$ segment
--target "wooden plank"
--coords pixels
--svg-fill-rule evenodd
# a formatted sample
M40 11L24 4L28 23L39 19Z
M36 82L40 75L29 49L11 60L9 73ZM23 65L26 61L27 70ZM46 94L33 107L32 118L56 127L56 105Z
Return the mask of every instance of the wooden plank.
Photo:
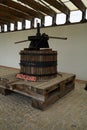
M48 3L57 9L66 14L68 14L70 11L68 7L67 7L62 3L55 0L54 1L52 0L43 0Z
M28 96L31 97L32 102L32 106L39 109L44 110L52 104L56 102L56 100L60 99L62 97L72 90L74 89L75 85L75 75L73 74L63 73L59 73L63 76L62 77L58 75L56 78L51 79L44 82L45 81L39 82L40 81L36 82L32 82L24 80L19 80L21 79L16 78L15 73L16 75L17 70L13 74L11 70L11 74L9 73L6 75L1 76L0 81L0 93L5 94L7 94L8 91L17 92ZM5 68L4 72L4 73L6 72L6 68ZM8 68L7 68L8 70L10 69Z
M39 100L32 99L32 106L41 110L46 110L49 106L50 108L50 104L51 105L57 101L59 99L64 96L69 92L74 89L74 86L76 85L71 85L71 87L67 89L66 90L66 86L63 92L63 90L59 91L54 91L56 92L51 93L51 95L48 95L50 96L46 98L45 101L46 102L37 101Z
M7 89L2 85L0 85L0 92L1 94L6 96L7 95L11 94L12 92L12 91Z
M15 2L11 0L0 0L0 3L7 6L15 9L16 10L18 10L24 13L24 12L33 17L37 17L40 18L44 15L39 12L38 13L34 10L31 9L27 7L22 5L22 4Z
M51 87L52 86L63 81L64 80L65 80L71 76L76 76L73 74L61 73L62 75L62 77L58 75L57 76L57 77L47 81L48 82L41 82L43 83L36 86L34 87L44 89L46 88L49 88L49 85Z
M62 77L61 77L58 75L57 77L50 80L40 82L38 81L39 82L34 82L23 80L18 80L17 83L20 84L24 84L29 85L37 89L39 89L44 90L42 89L46 90L44 89L49 89L50 87L59 83L63 81L64 80L65 80L70 77L70 76L73 77L76 75L70 74L62 73ZM17 79L16 77L16 73L13 74L9 75L11 74L2 76L0 77L7 79L11 82ZM68 80L69 80L70 79L68 79Z
M33 86L38 89L42 89L49 88L49 85L51 87L52 86L59 83L60 82L62 82L62 80L66 80L68 78L69 81L71 76L72 77L76 75L73 74L61 73L59 74L62 74L62 77L59 75L58 74L56 78L53 78L49 80L41 82L31 82L24 80L17 81L22 84L23 83L27 85L30 84L28 85ZM2 71L4 72L0 74L0 77L3 78L8 78L8 79L10 82L16 79L16 75L19 71L19 70L12 69L6 68L8 69L4 68L4 70L2 66L1 68L1 73ZM11 71L13 70L13 72Z
M85 6L81 0L70 0L75 6L83 12L86 11L86 7Z
M51 78L52 77L56 77L57 73L57 53L56 51L52 51L52 49L48 49L38 50L39 51L31 50L33 51L26 49L22 50L20 53L21 57L19 58L21 58L20 65L21 66L20 71L21 74L17 75L21 78L27 78L28 80L36 81L39 80L47 80ZM25 76L28 75L31 77L26 76L28 77ZM22 74L24 75L21 75Z
M45 6L44 6L38 2L37 2L33 0L25 0L27 1L23 0L17 0L20 1L25 4L31 7L39 12L42 12L48 15L53 16L56 12L50 8L50 9Z
M11 23L15 23L13 22L17 20L10 19L4 16L0 15L1 18L0 19L1 22L5 24Z
M30 90L31 85L29 88L29 84L27 87L25 84L16 84L15 82L13 83L11 85L11 83L7 85L6 89L7 87L8 89L9 90L23 94L28 96L39 101L43 101L44 102L45 101L45 97L43 95L39 94L31 89Z
M18 21L22 22L23 20L23 18L18 18L18 17L8 13L9 12L6 12L0 11L0 17L1 15L0 19L3 19L5 21L14 23L14 21Z
M0 18L0 24L2 25L7 24L11 21L5 20Z
M10 14L11 15L13 15L19 18L23 18L29 20L33 19L32 18L30 15L17 10L16 10L12 8L7 7L9 6L5 6L1 4L0 5L0 9L2 12L6 12Z
M17 73L19 73L20 70L16 68L13 68L4 66L0 66L0 77L3 78L9 77L9 76L13 74L14 77Z

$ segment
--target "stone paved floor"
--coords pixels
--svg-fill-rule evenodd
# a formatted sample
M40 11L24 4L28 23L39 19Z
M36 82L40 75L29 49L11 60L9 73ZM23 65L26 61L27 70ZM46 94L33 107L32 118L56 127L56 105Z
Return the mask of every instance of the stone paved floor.
M84 90L85 84L83 84L76 82L76 86L74 90L69 93L65 96L63 97L54 104L50 106L47 110L43 111L39 110L36 109L31 106L31 102L30 98L16 93L13 93L7 96L1 95L0 93L0 130L87 130L87 91Z

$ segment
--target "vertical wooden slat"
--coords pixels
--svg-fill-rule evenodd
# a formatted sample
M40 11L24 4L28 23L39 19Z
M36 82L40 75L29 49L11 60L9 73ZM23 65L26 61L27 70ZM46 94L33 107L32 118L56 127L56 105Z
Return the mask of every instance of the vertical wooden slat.
M87 21L86 18L86 10L82 12L82 18L81 22L86 22Z
M25 30L25 20L23 20L22 23L22 30Z
M51 64L53 62L54 63L57 61L57 52L55 51L53 51L49 49L47 50L48 49L44 50L46 49L42 50L37 50L39 51L35 50L31 50L33 51L25 49L24 50L20 52L21 62L20 60L21 64L21 72L27 75L27 74L31 76L32 74L34 77L34 74L38 81L39 79L42 80L43 80L51 78L52 76L56 76L57 72L56 67L57 69L56 64L54 67L54 64ZM49 62L50 64L52 65L50 66L49 66ZM23 64L23 68L22 66Z
M45 18L43 16L41 19L41 27L44 27Z
M4 25L5 24L1 25L1 32L4 32Z
M15 22L14 27L14 31L17 31L18 24L19 23Z
M33 30L34 26L34 17L31 21L31 27Z
M7 26L7 30L9 33L10 29L10 23L8 23Z
M56 24L56 13L52 18L52 25L55 26Z
M70 22L70 11L66 16L66 24L69 24Z

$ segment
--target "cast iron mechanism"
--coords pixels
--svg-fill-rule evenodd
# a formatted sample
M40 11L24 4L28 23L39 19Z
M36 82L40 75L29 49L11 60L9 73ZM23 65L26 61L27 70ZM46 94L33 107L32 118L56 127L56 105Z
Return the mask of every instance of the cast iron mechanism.
M41 34L40 31L40 26L38 22L37 25L37 31L36 36L28 36L28 40L18 41L20 42L14 42L17 43L15 44L20 43L28 41L32 41L31 42L29 46L29 50L39 50L41 48L49 48L49 46L48 42L49 38L59 39L63 40L67 40L67 38L59 37L55 37L49 36L46 34L45 33Z
M49 48L48 39L49 39L48 35L44 33L41 35L40 30L39 23L37 23L37 32L36 36L28 36L28 40L31 41L29 48L29 49L34 50L32 49L37 50L41 48Z

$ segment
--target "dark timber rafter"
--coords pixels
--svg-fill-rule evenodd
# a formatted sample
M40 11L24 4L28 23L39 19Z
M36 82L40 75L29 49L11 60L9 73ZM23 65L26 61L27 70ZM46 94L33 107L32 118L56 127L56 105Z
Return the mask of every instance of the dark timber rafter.
M6 20L6 22L4 18L4 20L0 18L0 25L4 24L8 24L10 22Z
M48 3L57 9L66 14L68 14L70 10L61 2L61 3L55 0L43 0Z
M80 0L70 0L75 6L83 12L87 9L86 8L82 1Z
M0 11L0 18L5 18L3 19L12 21L13 24L15 21L19 21L22 22L23 20L23 18L19 18L13 15L11 15L6 12L4 12Z
M5 12L6 12L11 15L13 15L19 18L22 18L30 20L33 18L31 16L21 12L22 11L18 11L12 8L7 7L9 6L5 6L1 4L0 5L0 11Z
M11 0L0 0L0 3L7 6L15 9L16 10L20 10L18 11L24 12L28 15L32 16L33 17L38 17L39 18L43 16L42 14L35 11L34 10L24 6L23 5L18 3Z
M3 20L3 23L5 20L5 24L8 23L14 23L14 20L9 18L10 17L7 18L3 16L4 17L0 17L0 20ZM16 19L15 21L17 21Z
M86 12L86 8L82 1L80 0L70 0L77 8L81 10L83 14L82 19L83 22L85 20Z
M17 0L24 3L25 4L26 4L39 12L45 13L46 14L52 16L56 13L54 10L50 9L45 6L44 6L41 4L33 0Z
M14 23L14 21L13 20L4 18L0 18L0 21L3 21L3 24Z
M81 19L80 23L84 23L87 22L86 16L86 12L87 8L86 1L84 0L53 0L15 0L17 1L11 0L0 0L0 18L1 32L4 32L4 24L7 24L7 31L10 31L10 23L13 23L14 25L14 31L17 30L18 30L18 25L19 25L18 21L21 22L22 22L22 30L25 30L26 28L26 20L29 20L30 22L30 28L34 28L35 20L35 18L39 18L40 19L41 27L45 27L45 16L48 15L52 17L52 26L56 26L57 17L56 17L58 12L63 13L66 15L66 23L64 24L71 24L70 21L70 16L71 10L74 11L73 5L68 8L68 3L72 2L72 4L76 6L82 13L82 21Z

